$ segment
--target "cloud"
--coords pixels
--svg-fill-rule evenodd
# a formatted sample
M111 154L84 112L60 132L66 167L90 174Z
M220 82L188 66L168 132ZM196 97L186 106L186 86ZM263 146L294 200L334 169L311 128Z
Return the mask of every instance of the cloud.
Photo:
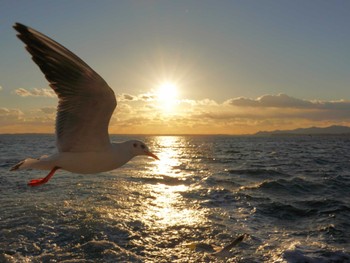
M145 93L147 94L140 94L138 97L139 100L144 101L152 101L156 99L158 97L154 94L150 93Z
M339 125L350 125L350 100L323 101L319 100L307 100L295 98L284 94L266 95L254 99L244 98L232 98L222 103L218 103L210 100L182 100L181 104L187 109L182 111L182 115L177 116L188 119L187 124L191 123L200 130L204 132L229 133L253 133L260 130L291 129L301 127ZM178 122L184 124L180 117ZM182 130L186 130L185 126Z
M152 93L148 93L136 95L133 95L124 93L122 94L117 95L117 101L120 102L124 102L128 101L128 102L132 101L134 102L145 101L152 101L156 99L157 97L156 95Z
M217 102L211 99L206 98L206 99L197 100L193 100L185 99L179 101L180 104L188 104L192 106L215 106L220 105Z
M276 114L280 116L289 115L299 115L304 113L306 117L307 113L315 114L315 112L322 112L325 116L331 112L337 112L341 115L348 115L350 112L350 100L325 101L317 100L305 100L292 97L285 94L280 94L276 95L265 95L255 99L246 98L242 97L237 98L233 98L226 101L224 103L241 109L246 108L259 108L265 112L273 112L273 109L278 109L279 113L275 111ZM246 112L250 110L245 109Z
M10 109L3 107L1 108L0 109L0 116L19 116L23 115L23 112L21 110L17 109Z
M124 101L133 101L137 99L138 98L132 95L123 93L124 94L121 94L117 96L117 100L118 102L121 101L119 102Z
M56 96L53 90L44 88L39 89L37 88L32 89L31 91L23 88L18 88L20 89L16 89L15 92L16 94L22 97L30 97L28 96L37 97L44 97L55 98Z
M0 108L0 115L4 115L9 113L9 109L5 108Z
M285 94L280 94L276 95L264 95L256 99L253 99L241 97L237 98L233 98L225 102L227 103L235 106L246 107L263 107L286 108L310 108L314 107L315 103L305 100L294 98Z
M3 107L1 108L0 109L0 127L3 126L9 125L21 122L23 120L23 116L24 114L21 110L17 109L11 109Z
M3 89L3 88L0 84L0 91L4 90Z
M39 109L41 110L41 111L46 114L52 114L56 113L56 107L44 107Z
M320 108L326 109L341 110L345 110L345 111L350 109L350 101L348 100L337 100L339 101L319 102L318 103Z
M164 109L164 105L158 101L155 93L144 93L140 94L122 94L117 96L118 106L111 119L110 128L110 133L165 133L169 134L194 133L198 134L203 133L237 134L248 133L254 133L260 130L292 129L301 127L337 125L350 125L350 100L344 100L308 100L295 98L285 94L265 95L255 98L232 98L220 103L211 99L182 99L177 101L172 110L168 111ZM35 109L30 109L23 112L17 109L0 108L0 131L10 131L11 127L25 127L25 133L34 130L38 132L52 132L54 128L54 123L56 107L43 107ZM22 89L22 93L31 93L26 96L37 96L42 90L34 90L30 91ZM15 124L13 126L6 128L6 123Z

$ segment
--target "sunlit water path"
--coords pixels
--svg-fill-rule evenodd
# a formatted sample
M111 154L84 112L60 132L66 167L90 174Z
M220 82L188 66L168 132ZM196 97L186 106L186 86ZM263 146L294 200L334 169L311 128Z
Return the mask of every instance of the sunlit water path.
M35 188L25 186L28 180L44 173L39 171L7 172L12 165L26 157L35 157L55 151L53 135L0 135L0 262L319 262L350 262L350 137L274 137L270 138L215 136L164 136L130 137L144 140L159 157L160 161L138 157L120 169L96 175L78 175L62 171L58 172L48 184ZM223 258L212 255L211 251L194 246L200 244L223 246L231 242L235 237L245 233L249 235L232 250L229 257ZM114 136L113 141L126 140L129 136Z

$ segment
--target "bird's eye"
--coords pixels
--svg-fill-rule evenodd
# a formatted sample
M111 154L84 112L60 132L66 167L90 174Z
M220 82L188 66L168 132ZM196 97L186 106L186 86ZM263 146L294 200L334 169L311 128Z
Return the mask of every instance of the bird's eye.
M147 148L145 146L145 145L142 144L141 147L143 149Z
M133 147L135 147L136 149L137 145L136 142L135 144L134 142Z

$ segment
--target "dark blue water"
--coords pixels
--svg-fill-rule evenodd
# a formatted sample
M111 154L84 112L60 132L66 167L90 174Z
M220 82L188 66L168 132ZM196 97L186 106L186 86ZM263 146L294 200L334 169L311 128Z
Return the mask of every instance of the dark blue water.
M0 135L0 262L350 262L350 138L324 136L316 137L264 137L196 136L149 136L143 137L113 136L113 142L133 138L143 139L162 160L156 161L146 157L138 157L120 169L95 175L81 175L60 171L44 186L33 188L27 187L28 180L46 175L44 171L26 171L8 172L10 167L26 157L37 157L55 152L54 136L48 135ZM231 250L229 256L221 257L211 253L210 247L224 247L241 234L247 234L245 239Z

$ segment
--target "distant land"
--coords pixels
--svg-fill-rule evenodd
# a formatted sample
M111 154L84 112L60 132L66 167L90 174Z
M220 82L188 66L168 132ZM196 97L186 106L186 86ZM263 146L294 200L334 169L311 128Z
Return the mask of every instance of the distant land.
M285 130L265 131L260 131L253 135L260 136L281 135L350 135L350 127L346 126L340 126L334 125L332 126L322 128L320 127L300 128L292 130Z

